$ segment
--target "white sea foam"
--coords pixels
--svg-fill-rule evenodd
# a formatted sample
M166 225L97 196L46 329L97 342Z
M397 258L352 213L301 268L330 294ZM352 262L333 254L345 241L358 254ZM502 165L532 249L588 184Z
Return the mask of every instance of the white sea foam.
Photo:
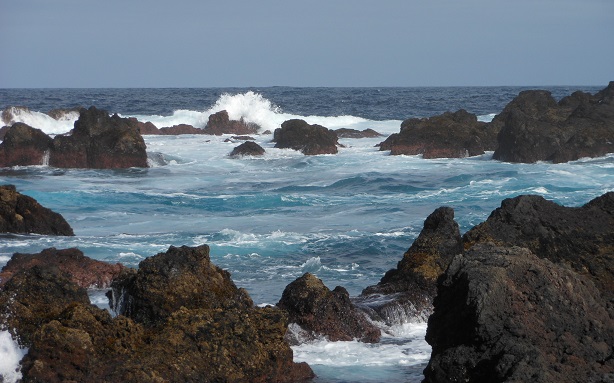
M14 340L8 331L0 331L0 373L1 381L5 383L12 383L20 381L22 376L19 363L23 357L28 352L28 348L21 348Z
M10 107L8 114L12 116L11 120L5 123L9 126L17 122L21 122L33 127L41 130L47 134L61 134L69 132L73 127L75 121L79 118L79 113L75 111L66 113L60 119L56 120L48 115L43 113L26 109L14 107Z
M477 116L478 121L487 122L491 122L497 114L495 113L489 113L491 114L481 115Z

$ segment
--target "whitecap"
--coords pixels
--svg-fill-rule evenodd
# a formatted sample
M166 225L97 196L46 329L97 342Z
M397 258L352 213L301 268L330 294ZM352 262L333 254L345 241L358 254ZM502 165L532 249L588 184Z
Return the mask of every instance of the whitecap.
M6 122L9 126L17 122L22 122L34 128L42 130L45 134L61 134L66 133L73 129L74 123L79 117L79 113L75 111L64 114L61 118L57 120L44 113L16 107L11 107L7 109L12 118L10 121Z
M20 347L8 331L0 331L0 356L0 377L2 377L2 382L7 383L12 383L20 381L22 377L21 368L19 363L29 350L29 349Z

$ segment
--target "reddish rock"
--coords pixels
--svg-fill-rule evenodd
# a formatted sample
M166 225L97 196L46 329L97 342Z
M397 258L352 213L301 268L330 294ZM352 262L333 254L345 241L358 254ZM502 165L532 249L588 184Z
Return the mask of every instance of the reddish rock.
M54 138L49 164L56 167L67 168L93 168L104 169L138 167L148 167L147 160L146 146L142 137L138 130L128 119L122 118L117 115L109 116L107 112L92 107L88 109L81 109L79 118L75 123L72 135L59 135Z
M141 135L157 135L161 134L159 129L152 123L148 121L146 122L142 122L133 117L129 117L128 120L129 124L136 128Z
M10 127L8 126L4 126L0 128L0 140L4 140L6 133Z
M261 156L265 154L265 150L261 146L256 143L252 141L248 141L236 147L235 147L229 155L230 157L249 156Z
M4 138L0 146L0 167L24 166L33 165L42 165L48 158L52 143L52 139L42 131L31 127L23 123L18 122L14 124L6 130Z
M365 129L361 131L354 129L341 128L334 131L339 138L370 138L379 137L384 136L373 129Z
M84 288L109 288L112 280L119 276L119 274L127 268L119 263L113 264L95 260L85 256L81 251L75 248L58 250L54 248L44 249L41 253L31 254L15 253L9 261L2 269L0 273L0 288L16 273L22 270L38 265L46 267L54 267L58 269L66 275L72 283Z
M283 122L281 127L275 130L273 139L276 148L289 148L301 151L304 155L337 154L338 138L334 131L318 125L310 125L303 120L298 119L294 119Z
M187 124L180 124L169 127L165 127L160 129L160 134L167 135L171 135L194 134L206 134L203 129L195 128L194 126Z
M230 120L227 110L223 110L214 114L210 115L207 125L203 130L205 134L217 135L228 134L233 134L248 135L257 133L260 128L257 124L245 122L242 118L239 120Z
M74 235L73 230L61 215L50 210L40 205L35 199L17 192L15 186L11 185L4 185L0 187L0 232L20 233L27 234L33 233L47 235L57 235L70 236Z
M461 109L455 113L447 112L441 115L422 119L414 118L403 121L400 132L391 135L379 145L381 150L390 150L391 155L416 155L420 154L425 158L455 158L479 155L488 150L494 150L496 146L496 136L498 132L492 129L484 122L478 121L476 116Z
M306 273L286 287L277 306L288 312L290 322L298 324L311 337L325 336L332 341L348 341L356 339L365 342L375 343L380 340L381 332L377 327L367 320L365 314L356 308L350 300L348 292L342 287L338 286L332 291L325 286L322 281L310 273Z

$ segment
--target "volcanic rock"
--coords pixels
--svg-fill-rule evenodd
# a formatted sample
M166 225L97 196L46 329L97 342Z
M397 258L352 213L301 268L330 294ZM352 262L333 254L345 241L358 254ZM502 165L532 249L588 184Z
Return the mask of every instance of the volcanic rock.
M166 253L159 253L140 262L138 272L127 273L113 282L111 307L119 314L124 315L147 325L160 322L182 307L189 309L247 308L252 307L253 303L246 290L237 288L230 278L230 274L210 262L209 246L203 245L195 248L184 246L178 248L171 246Z
M141 135L156 135L161 134L159 129L152 123L148 121L146 122L142 122L133 117L129 117L127 122L132 126L138 130Z
M42 165L48 158L52 143L52 139L42 131L20 122L17 122L7 129L2 143L0 143L0 167L24 166L33 165Z
M503 200L500 208L493 211L486 221L474 227L463 236L464 248L469 249L477 243L492 242L501 246L519 246L528 248L539 257L546 258L556 263L566 264L578 273L592 277L596 285L606 297L614 299L614 206L614 192L609 192L589 202L581 207L564 207L535 195L517 197Z
M195 128L194 126L187 124L177 124L179 125L174 125L170 127L165 127L161 128L159 134L166 135L172 135L193 134L207 134L203 129Z
M499 146L492 158L503 161L531 163L538 161L550 161L557 163L570 161L585 157L597 157L614 152L614 80L606 88L594 95L581 92L576 92L557 103L548 91L524 91L508 104L502 112L494 118L491 124L501 128L498 137Z
M478 121L476 116L462 109L455 112L447 112L441 115L428 118L412 118L402 122L400 132L390 135L386 140L379 144L381 151L390 150L390 155L415 155L422 154L423 158L455 158L480 155L487 150L494 150L496 146L496 136L498 132L490 128L487 123Z
M252 141L247 141L236 147L232 151L229 155L230 157L249 156L260 156L265 154L265 150L261 146L256 143Z
M454 210L449 207L440 207L427 217L421 232L398 264L396 269L389 270L377 285L367 287L354 302L362 308L367 308L373 319L385 322L389 325L403 323L409 319L420 318L426 320L432 312L432 303L436 294L437 278L444 272L452 258L463 250L461 237L458 224L454 220Z
M310 273L306 274L289 284L285 289L277 306L288 312L290 322L298 324L311 337L325 336L331 341L347 341L357 339L361 341L373 343L379 341L381 334L379 329L366 319L365 315L354 306L350 300L348 292L342 287L338 286L332 291L325 286L322 281Z
M10 127L8 126L3 126L1 127L0 128L0 140L4 140L6 133Z
M0 232L4 232L28 234L33 233L47 235L57 235L70 236L74 235L73 230L61 215L50 210L40 205L35 199L17 192L14 185L4 185L0 187Z
M67 168L93 168L104 169L138 167L148 167L147 162L146 146L140 133L130 120L115 115L111 116L105 111L91 107L87 109L81 109L79 118L75 123L72 135L59 135L54 138L49 164L56 167Z
M589 279L565 267L537 257L527 249L515 247L501 248L488 243L474 246L467 254L455 257L440 281L433 314L429 319L426 340L432 347L432 356L426 369L424 382L459 382L463 381L490 382L610 382L614 374L614 310L601 296L600 292Z
M240 120L230 120L227 110L223 110L209 116L208 122L206 126L203 130L205 134L217 135L228 134L248 135L257 133L260 128L260 126L254 123L245 122L242 117Z
M338 138L371 138L383 136L383 135L372 129L365 129L361 131L355 129L341 128L333 131L337 134Z
M109 288L112 280L119 276L126 267L118 263L112 264L95 260L85 256L80 250L75 248L58 250L54 248L44 249L41 253L31 254L15 253L9 261L2 269L0 273L0 288L15 274L20 271L34 266L39 265L45 268L54 267L67 275L71 282L80 287L87 288Z
M310 125L303 120L297 119L292 119L282 123L281 127L275 130L273 139L276 148L289 148L300 151L306 155L333 154L337 153L338 138L335 132L319 125Z

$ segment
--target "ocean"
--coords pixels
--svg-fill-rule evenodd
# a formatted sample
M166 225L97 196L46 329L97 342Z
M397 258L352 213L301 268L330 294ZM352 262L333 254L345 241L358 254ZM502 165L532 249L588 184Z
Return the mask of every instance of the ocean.
M290 149L275 149L269 133L253 136L267 152L263 157L228 158L228 153L241 142L225 142L230 136L185 135L181 136L146 136L150 169L103 170L59 169L41 165L0 170L0 184L14 184L20 192L38 200L41 204L63 215L75 231L76 237L0 234L0 267L16 252L34 253L50 247L77 247L91 258L135 267L144 259L174 246L210 244L212 262L230 272L235 285L246 288L257 305L276 304L287 284L309 271L331 288L342 285L355 297L363 288L377 283L386 271L394 267L418 235L427 216L439 206L451 206L463 233L487 218L503 199L523 194L537 194L566 206L579 206L614 188L614 155L565 163L511 164L492 160L492 153L461 159L423 159L419 156L391 156L374 146L386 138L339 139L344 146L337 155L306 156ZM52 109L95 106L123 116L152 122L159 128L183 123L204 127L210 114L226 109L231 119L242 118L272 132L285 120L298 118L330 128L373 129L385 135L398 132L402 120L412 117L427 117L463 108L488 122L523 89L548 89L557 100L578 90L594 93L604 87L573 87L333 88L295 88L291 87L200 89L0 89L0 110L12 106L26 106L31 110L18 115L18 119L53 135L71 130L76 114L57 122L43 113ZM295 360L308 362L318 376L315 382L419 382L430 355L430 347L424 340L427 325L418 318L404 318L392 326L381 325L385 335L380 343L334 342L321 339L293 347ZM10 382L19 375L13 371L23 352L0 332L0 373ZM106 305L105 291L90 291L91 300L102 307Z

